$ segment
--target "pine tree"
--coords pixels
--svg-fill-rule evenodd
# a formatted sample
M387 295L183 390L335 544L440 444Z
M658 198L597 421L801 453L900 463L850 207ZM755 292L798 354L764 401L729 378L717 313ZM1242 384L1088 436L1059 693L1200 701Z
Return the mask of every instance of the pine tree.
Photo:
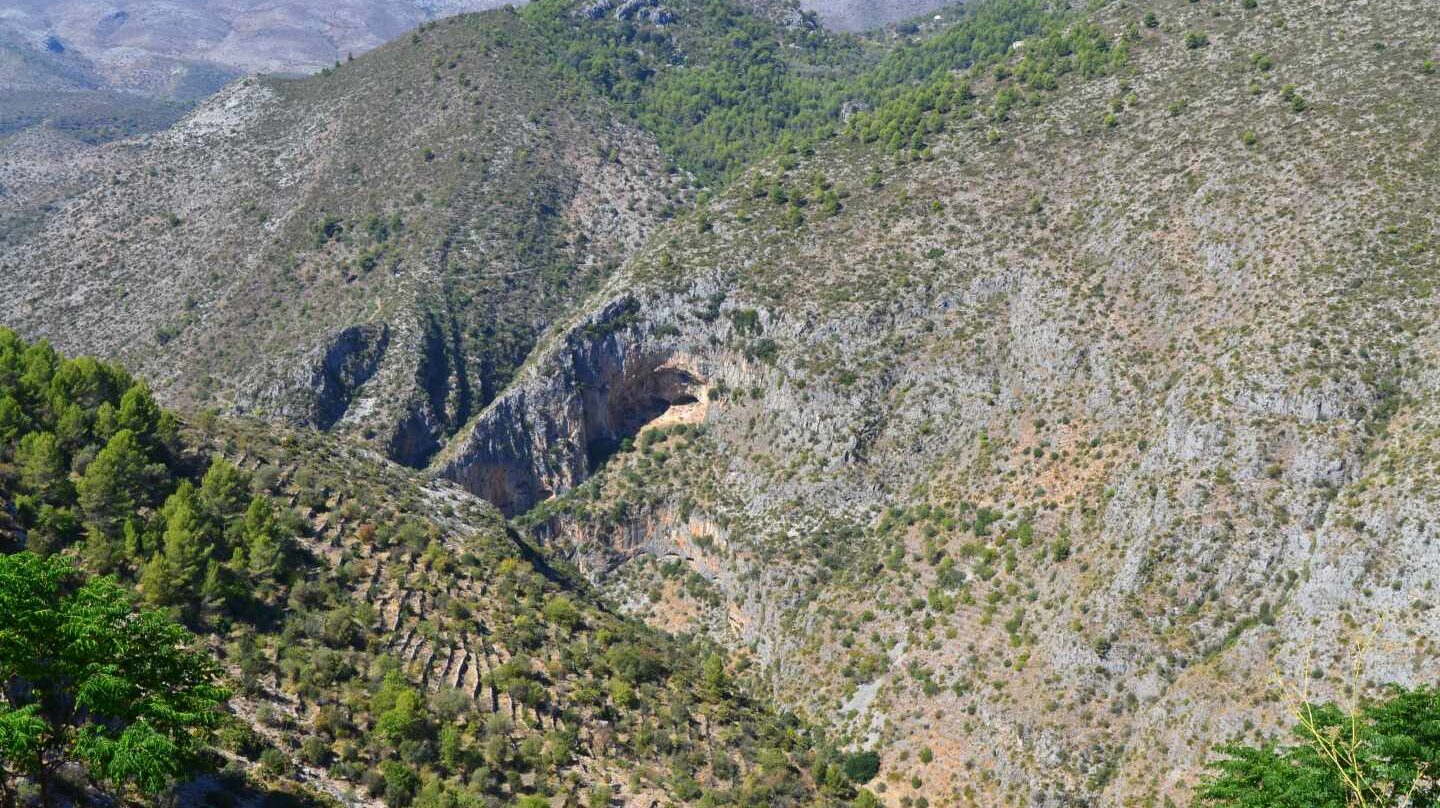
M96 411L91 430L93 440L108 442L120 428L116 408L109 402L104 402Z
M117 417L118 426L123 429L128 429L141 436L150 436L155 434L160 423L161 412L145 382L141 381L132 385L122 396Z
M0 458L10 457L13 446L28 429L28 421L23 410L14 397L8 394L0 394Z
M61 450L60 443L54 434L47 432L30 432L21 439L15 459L20 468L21 485L28 491L47 502L63 502L69 499L69 489L65 457Z
M90 442L90 428L85 412L78 404L71 403L62 410L56 429L56 434L61 446L67 454L72 454Z
M134 432L124 428L116 433L87 467L77 486L79 503L88 523L110 535L117 535L122 521L135 512L138 507L146 502L146 484L149 478L162 473L157 468L152 476L145 452Z
M205 526L199 515L197 497L193 487L186 480L166 502L161 513L165 525L160 551L146 567L142 582L148 599L154 603L167 605L193 601L199 592L210 558L211 544L205 533Z
M283 564L283 549L279 539L280 533L275 521L273 507L267 497L256 495L251 500L242 524L242 532L245 543L245 553L248 557L247 572L256 582L275 581L281 573Z
M216 455L203 478L199 491L199 501L206 517L216 528L223 531L229 521L240 514L245 507L248 482L243 474L232 464Z

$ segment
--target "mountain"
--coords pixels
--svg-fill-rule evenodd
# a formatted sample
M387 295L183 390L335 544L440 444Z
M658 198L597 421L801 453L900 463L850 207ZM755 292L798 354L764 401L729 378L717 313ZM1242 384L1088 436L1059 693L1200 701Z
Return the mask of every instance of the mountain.
M98 183L43 217L3 260L21 284L6 305L6 319L59 344L122 358L181 404L253 409L326 429L356 425L405 462L422 463L446 435L503 386L549 318L621 260L683 194L684 177L668 172L651 138L548 75L534 32L511 12L441 22L331 73L304 80L248 79L232 85L175 128L140 141L116 143Z
M775 698L828 720L841 740L881 751L884 798L987 805L1184 804L1215 743L1259 739L1288 723L1278 681L1339 698L1347 685L1432 680L1435 452L1437 355L1431 308L1436 274L1437 28L1420 3L1326 4L1106 4L1061 29L1017 43L1009 61L852 119L849 138L757 166L693 214L659 231L588 310L551 336L518 379L438 458L441 473L500 505L551 547L562 547L626 608L670 629L702 630L755 654ZM647 437L689 423L683 452ZM1358 684L1348 672L1354 653L1367 671Z
M219 69L232 75L252 73L311 73L373 48L439 16L498 7L496 0L447 0L437 3L349 0L321 4L310 0L287 0L277 3L243 2L213 3L191 0L163 4L133 0L107 4L90 0L17 0L7 5L0 22L51 53L64 53L87 61L108 86L123 89L161 90L170 88L177 73Z
M156 407L145 385L117 366L59 356L48 344L27 344L0 328L0 550L69 554L184 622L222 672L229 695L227 720L218 728L217 774L182 785L171 796L178 805L528 805L554 798L602 805L684 799L702 789L741 804L807 805L819 798L810 771L834 756L806 726L744 695L724 654L704 642L675 640L612 612L572 571L554 564L508 527L493 507L455 488L389 463L363 447L313 432L295 434L265 423L205 417L188 424ZM15 633L7 625L5 719L24 704L26 669L10 667ZM29 764L14 753L8 721L0 794L14 800L13 778ZM20 625L25 599L6 598L7 616ZM21 789L20 804L36 802Z
M1440 26L1421 0L1155 0L1068 5L1036 0L979 0L933 24L871 38L830 34L806 17L719 2L541 3L439 22L308 80L241 80L164 133L102 147L101 170L79 166L65 189L32 183L7 215L0 320L71 350L125 359L193 420L275 431L303 458L339 451L365 461L317 467L312 480L402 479L465 504L454 522L432 493L408 497L444 533L474 527L559 571L558 592L668 634L727 649L737 691L764 697L754 716L800 715L803 754L759 771L807 767L795 786L864 805L1189 805L1220 744L1266 745L1295 723L1294 703L1352 699L1433 682L1439 355L1433 323L1440 160ZM656 799L726 804L735 781L689 755ZM411 566L406 580L466 588L463 574ZM405 608L452 629L438 595ZM500 609L512 592L467 594ZM340 600L370 601L378 590L348 589ZM380 622L373 645L396 641Z
M1002 48L1046 17L1031 0L993 25L1001 35L950 43L942 38L889 52L791 20L778 22L740 6L686 0L637 19L623 9L549 0L515 11L449 18L308 79L250 78L233 83L168 131L108 145L85 160L63 158L50 174L46 155L73 151L52 139L16 139L0 167L8 248L0 263L17 282L0 315L30 336L45 336L66 350L117 357L153 382L169 402L186 408L217 407L363 435L399 462L419 467L506 386L551 321L579 304L666 219L695 199L697 182L718 185L762 153L827 138L852 107L881 102L944 71L965 54Z

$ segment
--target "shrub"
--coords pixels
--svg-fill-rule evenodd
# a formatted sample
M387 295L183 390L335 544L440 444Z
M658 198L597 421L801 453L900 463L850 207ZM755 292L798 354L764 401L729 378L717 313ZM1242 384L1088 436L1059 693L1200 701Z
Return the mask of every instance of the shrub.
M880 758L876 752L867 750L849 755L843 760L842 768L845 774L853 783L860 784L870 781L878 774L880 767Z

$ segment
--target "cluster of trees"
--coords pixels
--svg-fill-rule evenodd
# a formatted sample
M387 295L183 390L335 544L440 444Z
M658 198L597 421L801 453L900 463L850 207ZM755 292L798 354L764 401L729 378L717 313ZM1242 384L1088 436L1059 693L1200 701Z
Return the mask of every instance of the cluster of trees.
M950 118L974 115L972 87L966 78L953 72L944 65L993 65L995 78L1001 82L991 100L988 116L996 123L1006 120L1013 108L1028 101L1027 94L1056 89L1060 77L1073 71L1087 77L1104 74L1126 64L1130 55L1123 38L1117 45L1103 28L1087 23L1064 27L1038 4L1023 0L977 4L968 24L959 24L944 35L912 51L898 51L893 58L900 65L875 75L925 76L911 84L896 84L891 91L875 91L883 100L873 111L853 117L846 128L851 136L863 142L882 142L890 153L918 156L925 152L928 136L943 130ZM1004 60L1015 42L1020 43L1021 57L1011 68Z
M772 152L804 151L838 131L848 109L873 109L857 130L863 137L917 150L923 147L923 134L938 127L938 118L962 100L966 88L953 82L952 74L980 62L1004 58L1013 42L1059 24L1060 15L1047 0L993 0L968 7L962 19L934 37L897 46L880 55L854 38L814 28L788 29L728 0L694 0L677 8L682 26L653 26L636 20L578 19L569 0L544 0L529 5L524 13L562 52L560 63L576 78L616 102L652 133L675 162L707 183L727 181L756 158Z
M0 461L12 465L14 473L0 477L0 491L13 505L14 518L29 550L46 556L74 546L89 570L137 582L150 604L180 608L193 622L205 608L245 610L274 590L285 569L286 539L270 497L263 492L252 492L248 478L225 460L214 458L197 486L190 479L174 416L161 410L144 382L134 380L123 368L87 357L64 359L46 342L27 344L11 331L0 328Z
M578 20L569 0L546 0L528 5L524 13L562 51L561 62L571 75L620 105L653 134L676 163L708 183L726 181L754 159L782 144L789 147L832 133L845 99L844 82L867 61L862 48L852 38L830 35L818 29L787 30L739 4L722 0L691 0L675 9L681 25L658 26L631 19Z

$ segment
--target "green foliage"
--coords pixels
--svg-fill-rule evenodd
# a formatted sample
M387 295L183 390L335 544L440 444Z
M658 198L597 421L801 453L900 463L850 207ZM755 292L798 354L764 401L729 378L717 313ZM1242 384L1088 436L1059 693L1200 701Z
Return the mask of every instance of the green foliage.
M0 458L13 458L16 474L0 474L0 495L16 502L19 527L25 531L27 548L44 555L61 551L83 539L83 559L96 571L118 573L122 580L137 581L150 604L181 607L187 618L197 619L205 612L247 609L253 593L266 594L287 573L287 547L267 497L251 500L248 477L223 459L213 458L198 486L188 479L175 417L159 408L146 383L134 381L123 369L87 358L63 359L44 343L27 345L12 332L0 328Z
M1234 744L1221 748L1225 756L1211 765L1212 773L1196 792L1204 804L1234 808L1346 808L1353 805L1382 805L1403 804L1419 808L1440 805L1440 794L1429 775L1440 768L1440 690L1424 686L1413 690L1395 687L1385 698L1361 704L1353 714L1333 704L1299 706L1299 720L1293 731L1298 742L1290 745L1272 744L1256 747ZM1400 795L1408 795L1404 804L1393 801Z
M656 137L676 162L708 183L730 178L753 159L783 144L788 148L830 133L839 119L844 98L842 89L850 71L864 62L858 43L817 30L784 28L737 4L718 0L692 0L676 10L684 25L664 26L608 17L598 20L583 19L569 0L543 0L529 5L523 14L553 42L564 43L561 64L571 75L618 104Z
M867 782L874 778L878 773L880 768L880 759L878 754L872 751L862 751L847 756L843 761L842 768L846 776L854 783L859 784Z
M116 788L154 795L200 764L202 751L220 720L227 693L217 685L217 668L206 654L191 649L193 637L156 611L135 611L125 590L112 578L82 579L66 558L25 552L0 556L0 611L7 619L0 637L0 680L8 683L0 711L0 777L26 776L38 784L45 804L50 805L50 784L58 768L70 762L84 764L91 776ZM15 783L6 779L4 793L14 793Z
M528 5L523 14L551 42L562 43L561 68L620 106L651 133L675 162L707 183L726 181L757 158L775 152L805 152L838 130L848 109L877 108L876 115L860 115L855 130L866 140L885 140L919 152L939 118L969 95L965 84L952 81L951 73L1006 55L1011 45L1059 19L1051 4L1040 0L990 0L968 6L963 19L938 36L916 43L906 42L876 57L860 41L816 28L781 26L740 5L722 0L692 0L675 10L683 25L665 26L612 18L584 19L571 0L543 0ZM838 211L838 200L820 200L827 216Z
M1125 45L1113 46L1106 31L1090 23L1066 27L1046 3L1019 0L976 4L962 21L920 48L920 57L902 49L889 58L909 66L899 75L912 77L932 71L910 89L883 91L887 99L872 112L852 117L847 129L859 141L883 143L889 152L921 156L929 135L943 130L952 118L974 116L974 98L969 79L954 72L959 68L993 64L1000 83L991 100L988 118L997 123L1008 118L1012 110L1026 103L1034 93L1056 89L1061 76L1074 72L1086 77L1102 75L1124 65L1129 58ZM1016 41L1021 55L1012 68L1004 62ZM883 67L876 75L889 75Z

